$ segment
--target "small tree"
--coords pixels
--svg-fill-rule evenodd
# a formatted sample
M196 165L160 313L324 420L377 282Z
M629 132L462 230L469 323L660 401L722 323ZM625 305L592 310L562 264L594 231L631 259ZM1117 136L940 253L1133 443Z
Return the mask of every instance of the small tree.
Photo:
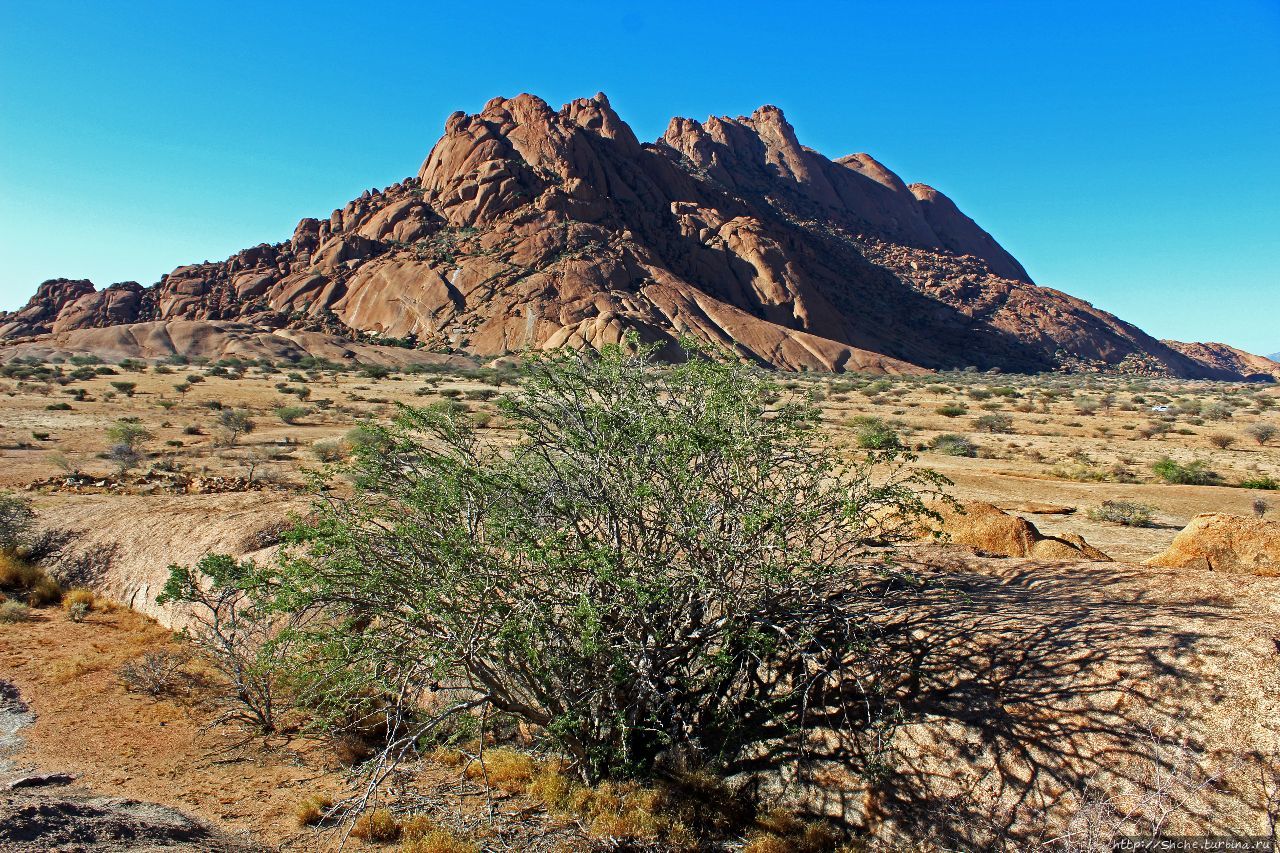
M222 696L226 707L220 721L241 720L267 733L276 731L280 710L286 705L278 660L287 656L293 632L300 623L301 616L281 616L268 611L268 575L252 561L238 561L227 555L209 554L192 567L169 566L170 576L156 600L159 605L173 604L184 605L192 622L183 632L206 654L217 671L226 678L229 691Z
M646 349L631 355L615 345L594 356L573 353L532 359L522 391L499 402L502 414L522 438L515 444L486 441L452 408L403 409L393 428L366 427L381 439L356 446L348 474L355 494L317 504L317 520L296 534L305 548L283 563L279 604L282 612L315 614L307 652L299 658L309 700L330 713L349 713L382 695L391 738L383 758L391 762L443 721L482 707L521 719L571 758L585 780L649 773L659 761L732 764L761 742L801 750L815 724L857 730L881 720L876 642L867 612L888 607L887 590L902 579L866 556L865 545L913 535L944 479L909 467L898 451L872 452L851 461L816 435L817 412L798 402L780 403L773 385L750 368L698 359L657 371Z
M116 391L129 397L134 396L137 383L130 381L112 381L111 384Z
M239 436L250 433L255 429L256 424L245 410L225 408L218 411L217 421L224 434L225 443L229 446L234 446Z
M153 438L153 434L138 422L131 420L119 420L107 428L107 438L114 444L125 445L133 449L140 449Z
M1235 437L1226 433L1215 433L1208 436L1208 440L1210 444L1219 449L1225 450L1231 447L1235 442Z
M106 453L106 458L117 467L118 474L122 476L141 465L146 456L137 448L127 443L119 443L111 446Z
M974 427L977 431L992 433L1013 433L1013 424L1012 420L1008 415L998 414L988 414L979 417L974 420Z
M0 553L12 553L28 543L35 523L35 513L31 506L30 501L23 497L6 493L0 492Z
M1269 423L1254 423L1245 430L1260 446L1266 445L1276 434L1278 430L1276 426Z

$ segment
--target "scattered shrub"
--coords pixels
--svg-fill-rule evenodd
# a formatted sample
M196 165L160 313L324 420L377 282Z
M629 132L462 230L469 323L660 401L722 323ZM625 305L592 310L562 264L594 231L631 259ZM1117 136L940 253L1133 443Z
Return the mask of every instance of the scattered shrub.
M0 603L0 623L16 623L28 621L31 617L30 607L20 601L14 600L6 600Z
M535 769L534 762L529 756L514 750L501 748L485 750L482 754L482 760L477 760L468 765L465 775L474 779L486 779L490 787L496 787L511 794L522 794L526 792L533 777Z
M1240 488L1265 490L1280 490L1280 481L1268 476L1258 476L1244 479L1239 484Z
M1275 425L1267 423L1256 423L1247 428L1246 431L1260 446L1267 444L1276 434L1278 429Z
M14 552L29 543L35 520L35 514L28 499L18 495L0 492L0 552Z
M858 428L856 435L856 442L860 448L874 450L891 450L900 448L901 444L897 433L892 427L877 419L870 419Z
M147 651L142 655L121 665L117 672L119 680L128 692L142 693L154 698L176 694L185 678L183 668L189 660L189 656L177 651L165 649Z
M1087 513L1090 520L1110 522L1130 527L1148 527L1152 525L1154 507L1138 502L1118 500L1114 501L1104 501L1099 507L1091 508Z
M353 824L350 831L351 836L361 840L376 843L387 843L397 840L401 833L401 826L394 814L387 809L379 809L360 815Z
M804 742L808 725L827 714L878 715L850 686L879 680L874 670L851 680L846 648L878 642L854 608L882 606L882 577L860 557L863 546L913 535L943 480L889 450L850 460L836 448L814 441L815 414L806 403L766 403L774 384L745 365L696 358L657 370L651 349L606 346L598 353L563 352L530 358L522 389L498 403L517 440L486 441L452 410L403 408L390 428L368 427L375 441L362 442L346 475L350 496L317 503L313 521L295 533L295 558L272 568L271 589L289 601L313 606L299 694L329 704L324 713L357 713L373 690L394 704L384 718L411 719L400 738L417 738L440 722L422 711L427 694L440 715L453 720L486 701L544 729L549 743L576 757L583 781L646 774L665 758L675 762L745 755L767 725L769 736ZM681 655L654 657L651 638L684 636ZM484 680L486 697L477 698L464 687L473 678ZM857 667L875 667L876 654L859 654Z
M82 587L77 587L69 590L62 596L62 605L68 616L73 622L81 622L94 607L96 597L92 590Z
M1170 458L1166 457L1152 465L1152 471L1166 483L1171 484L1194 485L1212 485L1217 483L1220 478L1216 473L1209 469L1204 461L1196 460L1189 463L1179 463Z
M1231 447L1235 442L1235 436L1225 433L1214 433L1207 437L1210 444L1219 449L1225 450Z
M946 417L957 417L965 415L968 411L967 407L961 404L951 404L946 404L937 408L935 412Z
M326 463L333 463L338 462L345 458L347 454L346 448L340 441L334 440L316 441L311 446L311 451L319 461Z
M977 450L976 445L965 436L953 434L943 434L934 438L930 444L930 449L941 454L960 457L975 457Z
M311 412L309 408L301 406L284 406L276 409L275 413L284 424L293 425Z
M1014 431L1012 419L1008 415L998 414L987 414L974 419L974 428L981 432L1010 434Z
M300 802L295 808L295 816L300 826L313 826L323 822L326 815L333 806L332 798L317 795L313 795Z

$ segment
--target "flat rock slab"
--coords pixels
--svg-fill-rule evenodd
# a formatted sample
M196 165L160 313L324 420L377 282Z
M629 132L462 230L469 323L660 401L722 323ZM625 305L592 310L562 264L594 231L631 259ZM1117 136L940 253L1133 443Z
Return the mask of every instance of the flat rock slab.
M38 774L25 776L8 782L7 789L12 790L27 788L54 786L63 786L71 784L75 779L74 775L63 773L52 773L50 774Z
M8 853L46 853L50 851L93 851L97 853L145 853L149 851L198 850L213 853L248 853L262 848L238 841L176 810L153 803L68 792L54 796L43 792L24 792L0 796L0 848Z

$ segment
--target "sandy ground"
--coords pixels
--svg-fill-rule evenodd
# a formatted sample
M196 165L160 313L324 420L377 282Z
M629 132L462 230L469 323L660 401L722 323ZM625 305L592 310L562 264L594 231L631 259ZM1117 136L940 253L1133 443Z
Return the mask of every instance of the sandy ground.
M998 804L1071 794L1094 777L1126 785L1151 774L1150 726L1191 740L1189 778L1248 771L1277 744L1280 688L1280 581L1151 568L1135 565L1161 552L1189 519L1199 512L1252 513L1255 500L1269 501L1280 515L1280 494L1231 486L1185 486L1160 483L1150 466L1162 457L1207 463L1227 483L1280 475L1280 438L1262 446L1247 435L1255 423L1280 423L1280 388L1202 383L968 375L873 382L850 377L784 381L788 394L817 396L828 438L853 451L862 417L884 420L929 465L952 479L957 498L987 501L1025 516L1046 534L1077 533L1122 563L1039 563L975 558L959 549L910 549L924 571L944 573L961 598L919 603L943 638L922 651L927 680L916 686L924 713L903 729L920 761L899 792L897 805L999 823L965 799ZM253 476L270 484L265 490L217 494L111 493L109 488L44 486L28 492L47 523L76 532L79 546L111 552L111 595L146 611L169 561L191 561L210 549L253 555L270 545L269 529L307 504L301 486L325 442L337 442L364 419L389 417L396 401L423 405L453 396L481 417L503 389L460 378L257 375L232 380L184 365L167 374L122 372L73 383L87 399L75 400L60 387L0 378L0 488L23 489L79 470L100 479L109 473L107 427L123 418L136 418L150 433L148 466L159 463L191 476ZM15 684L36 713L18 760L47 771L73 771L92 789L161 803L285 849L315 849L316 835L297 828L292 809L306 794L339 791L344 781L324 749L300 739L228 749L234 732L207 729L199 705L126 694L115 673L121 661L173 641L167 631L130 612L96 613L82 625L46 610L30 624L0 625L0 673ZM1260 827L1263 789L1234 776L1197 799L1192 822L1232 831ZM1136 529L1088 519L1088 510L1108 500L1139 501L1154 508L1155 527ZM248 410L257 427L230 446L217 442L214 403ZM979 448L974 458L941 455L927 448L942 433L964 435ZM300 402L275 386L309 387L308 413L287 425L274 410ZM1010 433L983 432L976 419L991 413L1010 417ZM1039 514L1019 510L1032 502L1063 505L1073 513ZM205 377L182 396L172 386L195 374ZM112 388L119 380L137 383L131 397ZM937 411L947 404L966 407L956 418ZM1153 420L1169 430L1144 439ZM1232 438L1225 449L1210 443L1215 434ZM1153 405L1177 407L1170 422ZM842 790L838 772L828 780L830 792Z

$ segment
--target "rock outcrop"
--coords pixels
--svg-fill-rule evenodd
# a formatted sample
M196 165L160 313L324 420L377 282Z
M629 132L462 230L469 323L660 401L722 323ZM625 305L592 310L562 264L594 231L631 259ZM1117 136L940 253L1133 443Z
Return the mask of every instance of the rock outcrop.
M940 531L950 543L967 546L982 554L1050 560L1080 560L1111 561L1106 554L1090 545L1078 535L1049 536L1041 533L1034 524L1018 516L1007 513L992 504L981 502L964 502L960 506L940 505L935 508L943 518L931 526L932 530Z
M49 335L143 323L234 321L268 331L287 329L345 336L393 338L429 351L492 358L532 348L599 347L634 332L678 358L683 337L780 369L901 373L966 366L1021 371L1084 369L1209 378L1242 378L1235 369L1176 350L1080 300L1033 284L1022 265L942 193L924 184L908 184L866 153L831 160L802 145L779 108L765 105L746 118L673 119L659 141L642 144L601 94L554 109L536 96L491 99L477 114L454 113L417 175L381 190L370 190L325 218L302 219L287 242L257 245L221 262L179 267L149 288L126 282L97 292L87 281L47 281L23 310L0 316L0 341L33 341Z
M1213 342L1197 343L1186 343L1164 339L1163 344L1201 363L1210 365L1219 370L1238 374L1250 381L1273 381L1280 380L1280 364L1272 357L1264 358L1225 344Z
M1268 577L1280 576L1280 522L1220 513L1206 513L1195 516L1176 537L1164 553L1148 561L1149 565L1177 568L1190 568L1235 574L1247 574Z

